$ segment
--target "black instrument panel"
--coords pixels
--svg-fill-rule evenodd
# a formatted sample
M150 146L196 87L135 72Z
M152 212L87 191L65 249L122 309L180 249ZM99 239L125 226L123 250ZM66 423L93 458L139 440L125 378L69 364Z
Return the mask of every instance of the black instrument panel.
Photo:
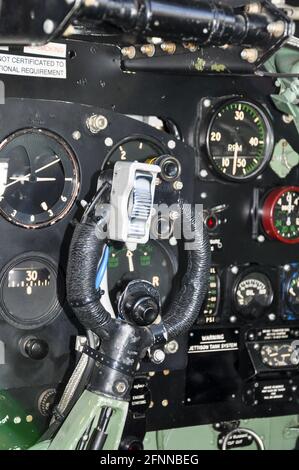
M294 124L286 124L271 102L270 96L277 91L274 80L268 77L206 76L196 75L188 77L141 73L127 74L120 71L120 58L118 48L99 44L91 46L81 41L66 41L69 55L67 62L68 79L52 82L44 79L13 76L5 79L8 96L12 96L0 110L0 137L1 142L22 129L38 129L59 137L70 153L62 157L64 163L41 177L60 181L64 178L72 178L67 208L61 207L50 216L53 201L37 201L38 206L47 202L46 219L41 227L24 228L34 213L26 208L28 221L12 220L11 212L1 208L0 227L6 242L0 251L3 281L8 285L24 282L23 293L28 288L36 289L34 282L45 282L48 276L43 267L25 264L26 271L37 271L37 280L25 279L14 261L34 252L54 268L64 276L73 220L81 214L80 199L89 200L95 192L98 172L111 161L131 159L132 154L142 161L164 151L177 157L182 165L183 193L185 198L203 206L206 224L209 231L213 262L208 298L194 327L179 345L179 351L172 355L168 353L166 362L159 368L149 361L142 366L140 381L146 376L148 404L146 427L150 430L244 418L281 415L296 413L299 397L297 390L299 379L297 364L291 362L290 345L299 335L298 299L299 281L296 244L289 244L269 236L262 215L268 196L277 188L293 188L298 182L298 166L294 166L285 178L280 177L270 166L273 149L282 138L299 154L298 135ZM157 267L156 254L151 257L149 249L141 252L133 257L115 247L110 259L110 266L116 281L115 297L118 295L117 277L124 278L131 273L149 271L150 279L160 283L166 269L168 274L165 284L170 285L169 272L177 276L176 250L170 247L171 255ZM65 335L71 339L77 334L78 325L73 325L72 313L63 305L63 293L58 296L60 307L49 323L31 331L56 346L55 332L64 317ZM34 198L36 185L47 185L45 193L50 194L52 181L27 181L26 156L16 154L24 162L7 178L21 178L13 187L31 185ZM177 140L173 134L157 130L125 115L156 116L165 123L171 121L182 140ZM87 117L94 113L105 115L108 121L107 129L94 136L85 125ZM16 325L3 320L3 338L25 332ZM39 168L52 163L51 159L31 169L29 179ZM67 370L69 344L62 354L65 358L62 369ZM62 182L55 195L56 201L64 196ZM237 116L238 131L230 134L228 126L232 126ZM288 208L280 219L284 225L288 225ZM10 389L25 386L23 382L6 385ZM52 388L57 383L54 374L46 388ZM32 374L32 384L40 385L39 376ZM137 415L138 421L145 410ZM136 424L133 412L131 421Z

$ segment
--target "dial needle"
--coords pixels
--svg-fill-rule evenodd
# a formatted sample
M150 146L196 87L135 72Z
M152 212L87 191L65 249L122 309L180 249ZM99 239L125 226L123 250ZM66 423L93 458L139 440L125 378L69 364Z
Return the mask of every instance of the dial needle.
M238 159L239 146L237 142L235 144L234 156L233 165L233 170L232 174L235 175L236 175L237 167L237 157Z
M4 185L4 189L6 189L11 186L17 183L24 181L28 181L31 175L31 173L28 174L23 176L18 177L12 182L6 185ZM35 173L38 173L60 162L60 160L58 157L57 159L46 165L36 170Z
M129 270L130 272L134 272L135 268L134 270L133 258L133 254L132 251L128 250L126 255L128 259L129 265Z

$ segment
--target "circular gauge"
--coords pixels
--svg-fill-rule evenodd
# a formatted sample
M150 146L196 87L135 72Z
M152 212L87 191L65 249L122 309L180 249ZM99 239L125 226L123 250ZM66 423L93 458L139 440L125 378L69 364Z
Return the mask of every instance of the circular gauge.
M129 138L118 144L112 150L108 155L105 161L103 166L107 168L112 167L116 162L121 161L134 161L145 162L154 158L156 158L165 153L160 145L148 139L144 138Z
M263 310L271 305L273 301L273 289L270 280L265 274L258 272L251 272L242 277L236 284L234 291L234 298L236 309L245 316L249 316L255 318L259 316L263 311Z
M0 211L9 221L26 228L40 228L53 224L65 216L72 206L78 193L79 185L79 169L74 154L65 142L55 134L45 130L37 129L24 129L6 138L0 145Z
M5 320L14 326L23 329L31 329L38 328L52 321L61 312L61 305L64 295L63 288L63 284L55 264L49 259L34 253L29 253L14 260L5 268L1 274L0 291L1 289L0 302L1 313Z
M210 279L209 283L208 292L201 313L199 320L199 323L216 323L216 316L218 311L218 307L220 298L220 279L218 275L216 267L211 267L210 272Z
M268 366L272 368L281 368L293 366L295 365L292 360L292 356L294 352L293 347L289 344L272 344L267 345L263 345L260 352L263 363Z
M173 252L160 243L152 241L144 245L139 245L137 249L133 252L124 247L119 249L113 247L110 251L108 270L108 281L110 296L114 305L116 305L119 297L129 282L134 280L139 279L151 282L153 286L157 288L160 293L162 304L166 301L171 291L174 278L178 270L177 259Z
M299 187L292 186L290 187L278 188L273 190L266 198L262 209L262 224L265 231L270 238L274 239L287 244L294 244L299 243Z
M248 180L261 172L269 160L271 156L273 148L273 132L269 120L264 112L255 105L244 101L233 101L222 106L217 112L212 120L208 131L207 140L208 153L213 167L224 177L231 180L238 181Z
M294 314L299 315L299 274L297 271L291 278L288 284L287 289L287 302Z

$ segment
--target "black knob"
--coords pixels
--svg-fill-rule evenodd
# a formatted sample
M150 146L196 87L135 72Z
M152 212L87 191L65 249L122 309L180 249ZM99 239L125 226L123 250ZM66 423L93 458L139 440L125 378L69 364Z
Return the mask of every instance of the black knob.
M159 292L157 290L152 284L147 281L136 280L129 283L119 300L118 307L120 316L128 322L141 326L147 326L152 324L159 316L161 309L161 304Z
M23 343L23 351L27 357L28 357L35 360L42 360L48 355L49 349L47 342L41 339L35 338L27 338Z
M159 314L159 307L155 300L150 297L143 297L136 302L132 309L132 318L135 323L140 326L147 326L152 324L157 318Z

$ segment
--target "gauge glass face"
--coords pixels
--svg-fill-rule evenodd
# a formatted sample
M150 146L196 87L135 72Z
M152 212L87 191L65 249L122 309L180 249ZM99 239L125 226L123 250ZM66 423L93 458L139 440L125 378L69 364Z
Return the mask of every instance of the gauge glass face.
M133 162L131 161L145 162L152 159L164 154L163 149L159 145L143 138L137 139L138 138L125 141L112 150L108 156L104 165L106 168L113 166L116 162L121 161L126 161Z
M299 315L299 273L295 273L290 280L288 285L287 292L287 301L289 305L289 306L296 315Z
M162 304L166 301L171 291L174 277L177 271L177 259L173 252L168 252L161 243L151 241L147 244L138 246L134 252L129 250L125 247L119 248L111 248L108 267L108 283L112 303L116 306L118 300L128 283L134 280L145 280L150 282L157 288L160 293Z
M264 273L253 272L244 276L238 283L235 290L235 303L238 310L242 313L256 317L261 313L263 309L270 306L273 300L273 291L271 283L269 279Z
M208 292L203 307L201 315L199 319L199 323L215 323L218 309L220 292L220 280L217 271L216 267L211 267L210 272L210 278Z
M278 368L289 367L294 365L291 360L294 350L291 345L287 344L281 344L279 345L263 345L261 349L261 357L264 364L272 368Z
M43 326L53 320L60 311L63 298L63 292L61 291L62 281L58 282L58 273L57 269L53 263L47 259L34 255L29 255L12 262L4 271L1 278L1 306L2 314L7 321L17 327L23 329L30 329Z
M299 240L299 191L290 190L284 192L279 198L275 204L273 210L273 224L275 228L277 234L283 239L292 241Z
M224 177L231 180L241 181L255 176L262 171L272 154L273 142L273 133L269 121L264 112L252 104L244 101L237 101L226 104L218 110L212 121L208 132L207 141L208 151L212 165Z
M0 211L9 221L27 228L40 228L54 223L66 215L71 208L76 198L79 187L79 172L75 157L68 145L59 137L45 130L31 129L26 129L9 136L0 146Z

